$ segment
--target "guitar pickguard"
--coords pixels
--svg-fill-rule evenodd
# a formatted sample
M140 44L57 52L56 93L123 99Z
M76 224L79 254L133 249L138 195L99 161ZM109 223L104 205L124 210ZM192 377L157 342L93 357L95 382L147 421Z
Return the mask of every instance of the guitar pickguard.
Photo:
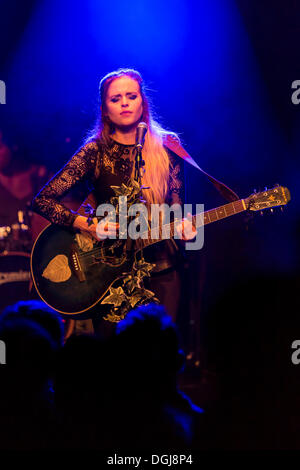
M44 270L42 274L43 277L53 282L58 283L65 282L70 278L72 274L71 270L69 266L68 259L65 255L59 254L52 259Z

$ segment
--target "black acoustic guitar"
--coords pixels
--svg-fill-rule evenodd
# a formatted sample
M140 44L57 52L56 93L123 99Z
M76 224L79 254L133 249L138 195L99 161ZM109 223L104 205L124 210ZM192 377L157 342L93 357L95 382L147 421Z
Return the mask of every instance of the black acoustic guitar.
M120 292L117 287L118 281L127 278L132 269L132 254L128 257L127 244L125 240L107 240L98 242L81 233L76 233L72 230L51 224L41 232L34 245L31 254L31 273L36 290L43 301L60 313L72 318L86 316L96 308L98 312L109 304L108 296ZM290 194L287 188L280 186L275 186L274 188L253 194L245 199L238 200L202 213L200 217L192 216L194 226L199 227L229 217L247 210L254 211L259 211L285 205L290 201ZM147 237L136 240L133 249L135 254L150 245L162 241L163 226L161 227L157 238L152 239L150 230L147 234ZM174 222L169 225L170 235L174 237Z

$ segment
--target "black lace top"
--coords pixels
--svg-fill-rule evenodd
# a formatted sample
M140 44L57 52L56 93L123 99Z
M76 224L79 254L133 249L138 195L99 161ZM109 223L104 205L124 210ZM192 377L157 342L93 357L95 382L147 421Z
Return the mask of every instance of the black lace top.
M86 144L76 152L68 162L47 184L37 195L32 202L33 210L53 223L62 226L72 226L75 219L78 214L67 208L61 201L66 194L79 183L85 182L87 194L92 193L97 205L108 202L114 193L110 185L119 186L131 178L134 162L134 145L124 145L112 140L109 148L102 147L99 143L94 141ZM169 204L178 203L182 204L184 200L183 167L183 160L167 148L170 161L169 190L165 202ZM161 245L155 251L159 259L165 258L167 253L162 254L166 249L165 241L153 246Z

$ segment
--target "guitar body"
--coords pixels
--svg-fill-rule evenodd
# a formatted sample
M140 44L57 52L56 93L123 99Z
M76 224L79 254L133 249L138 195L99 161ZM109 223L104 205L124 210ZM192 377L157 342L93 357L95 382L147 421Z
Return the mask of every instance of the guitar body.
M77 242L76 237L83 237L70 230L54 225L50 225L41 232L34 245L31 256L31 271L35 287L42 300L55 310L68 316L72 315L86 317L92 312L92 308L97 306L97 312L105 312L107 306L100 306L101 301L105 296L110 286L130 270L131 264L127 259L123 241L108 241L92 244L91 240L87 240L92 246L85 246L83 251Z
M140 264L133 260L133 252L126 252L128 244L123 240L106 240L102 242L98 242L87 235L54 225L50 225L41 232L34 245L31 256L31 271L35 287L42 300L55 310L70 317L89 317L95 314L105 316L112 308L117 308L124 302L129 301L128 308L133 308L143 299L150 301L154 295L151 291L141 288L141 279L151 273L151 264L144 261ZM255 193L246 198L227 204L192 217L192 224L197 228L247 210L252 211L259 211L285 205L290 201L290 194L287 188L278 185L273 188L260 193ZM146 236L141 245L136 249L135 254L143 247L159 242L164 238L151 238L151 233L146 232ZM134 269L137 276L137 283L131 278ZM174 227L172 222L167 228L174 234ZM127 294L123 291L124 285L127 290ZM134 299L129 298L133 294Z

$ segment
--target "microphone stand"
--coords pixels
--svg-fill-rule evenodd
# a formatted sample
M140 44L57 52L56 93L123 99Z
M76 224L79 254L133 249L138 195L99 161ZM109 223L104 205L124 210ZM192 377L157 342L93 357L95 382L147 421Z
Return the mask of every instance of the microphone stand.
M135 171L134 178L139 184L141 187L141 170L145 163L142 158L142 146L138 145L137 147L136 145L135 164Z
M145 164L144 160L142 158L142 145L137 145L136 147L135 160L135 168L134 179L139 185L140 189L140 193L139 197L141 203L142 201L142 193L141 189L142 181L141 169ZM131 242L127 243L127 247L129 252L133 249L132 239ZM140 255L142 260L144 259L143 255L143 251L142 248L140 251Z

